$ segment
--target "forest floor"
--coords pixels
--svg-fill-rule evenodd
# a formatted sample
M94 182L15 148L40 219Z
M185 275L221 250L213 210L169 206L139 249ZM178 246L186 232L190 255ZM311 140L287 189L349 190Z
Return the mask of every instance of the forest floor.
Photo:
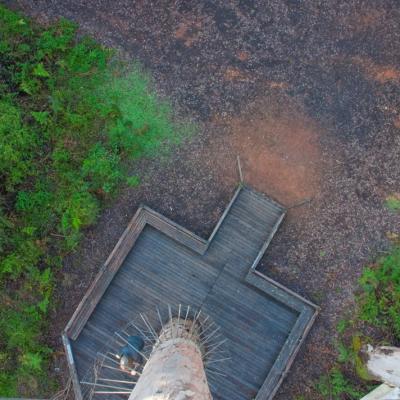
M312 382L330 369L336 357L335 335L337 323L353 305L358 278L364 265L389 247L388 233L399 231L400 218L386 209L384 203L387 196L399 191L400 173L400 13L396 0L334 1L323 3L318 0L222 1L180 1L134 2L123 0L66 0L57 2L49 0L17 0L4 2L45 22L61 16L77 22L81 30L108 46L119 49L124 56L140 61L152 76L159 93L171 100L179 118L192 119L199 127L199 132L165 159L140 161L134 168L142 177L141 187L127 190L103 212L98 224L87 231L79 252L67 258L57 290L59 302L48 341L61 351L55 355L56 374L63 374L63 355L59 335L101 265L105 260L140 203L145 203L196 233L208 236L230 198L238 181L236 156L241 158L245 181L256 189L266 193L288 207L308 199L306 204L289 210L288 216L261 263L263 272L321 306L321 313L278 394L276 399L293 399L300 395L308 399L319 399Z

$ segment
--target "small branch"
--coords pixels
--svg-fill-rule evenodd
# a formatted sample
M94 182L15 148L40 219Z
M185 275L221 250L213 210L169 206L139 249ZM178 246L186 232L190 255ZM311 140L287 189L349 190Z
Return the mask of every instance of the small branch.
M243 183L244 182L243 175L242 171L240 158L238 154L237 157L237 161L239 173L240 181L240 183Z
M303 200L288 207L287 206L287 210L298 207L302 206L313 201L314 197Z
M61 238L65 238L65 236L60 234L52 233L49 234L52 236Z

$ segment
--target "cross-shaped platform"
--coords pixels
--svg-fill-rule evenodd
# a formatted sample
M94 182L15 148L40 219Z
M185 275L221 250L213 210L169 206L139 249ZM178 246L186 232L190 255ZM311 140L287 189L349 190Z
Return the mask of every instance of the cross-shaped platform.
M140 207L66 327L63 338L77 399L83 398L80 382L92 367L99 351L116 329L123 327L140 313L152 312L157 306L165 304L184 304L202 310L216 322L227 339L231 361L221 365L224 375L212 387L213 398L227 400L271 399L285 376L303 340L314 320L318 309L315 305L274 281L257 270L257 265L285 216L285 209L273 200L247 187L239 187L208 240L201 238L145 206Z

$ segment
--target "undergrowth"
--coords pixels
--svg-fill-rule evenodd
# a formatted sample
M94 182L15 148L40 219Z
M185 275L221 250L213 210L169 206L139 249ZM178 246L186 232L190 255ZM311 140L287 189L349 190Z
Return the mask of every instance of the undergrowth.
M373 389L376 382L372 381L366 369L361 353L362 347L367 344L380 345L390 345L399 346L400 342L400 244L398 240L398 235L390 235L394 240L393 248L386 256L382 257L372 264L365 268L360 279L360 288L357 297L357 307L352 316L339 322L337 330L339 338L337 345L338 355L336 366L327 374L322 376L315 386L324 399L344 400L349 399L357 400Z
M400 344L400 247L396 247L390 254L380 260L375 264L365 269L360 281L362 289L362 292L359 297L360 313L360 318L367 323L383 331L385 336L386 340L394 344Z
M329 374L322 376L316 386L317 389L324 398L333 400L350 399L359 400L364 394L358 390L349 379L347 379L341 371L337 368L333 368Z
M149 89L149 80L138 66L126 65L119 61L111 51L99 45L89 38L77 39L75 26L64 19L48 27L42 27L0 5L0 290L0 396L44 395L50 393L54 386L46 377L51 350L45 343L47 316L54 303L52 295L55 282L54 271L62 266L62 257L77 247L84 228L95 222L102 204L113 196L122 185L137 185L140 178L128 174L129 161L145 156L154 155L180 140L186 128L173 123L170 108Z
M386 205L390 210L395 211L400 211L400 194L398 193L397 193L387 197L386 201Z

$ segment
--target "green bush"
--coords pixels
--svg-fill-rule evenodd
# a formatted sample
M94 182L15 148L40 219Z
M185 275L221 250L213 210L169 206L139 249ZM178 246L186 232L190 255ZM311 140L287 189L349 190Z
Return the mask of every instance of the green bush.
M388 343L397 346L400 342L400 250L398 233L390 233L386 234L393 242L393 247L389 253L370 266L364 268L360 281L360 289L357 298L357 308L352 314L352 318L342 319L336 327L341 339L337 342L338 358L338 365L327 375L323 375L316 385L316 389L327 399L349 399L358 398L374 389L374 384L370 384L372 379L367 371L361 350L364 344L375 342L369 335L375 331L379 336L379 344ZM395 211L399 211L397 194L386 199L386 206ZM354 379L348 380L345 375L351 370Z
M360 309L361 311L360 316L363 320L372 325L381 328L387 333L389 338L400 341L400 247L393 250L389 255L381 259L373 266L365 269L360 280L362 292L359 297Z
M316 385L317 391L327 399L337 400L348 399L352 399L357 400L361 398L364 394L354 388L352 383L347 379L345 377L339 369L333 368L329 374L322 376Z
M60 265L60 258L78 245L83 229L95 221L102 204L113 196L122 185L137 186L139 178L130 172L131 161L140 157L158 154L179 141L187 130L173 122L169 105L159 100L150 87L149 79L137 65L128 65L118 61L113 52L99 45L89 38L76 39L76 27L65 19L45 28L35 24L0 4L0 291L0 396L43 395L49 389L44 379L50 351L42 339L47 328L47 312L52 306L53 270Z
M352 319L345 319L340 321L337 328L341 339L337 342L338 358L338 365L327 375L323 375L316 385L316 389L327 399L358 399L364 394L372 390L371 378L366 369L361 353L362 345L374 342L370 337L366 336L366 332L371 333L371 328L377 328L380 338L379 343L385 342L396 346L400 341L400 248L396 242L390 253L380 259L374 264L365 268L360 279L360 293L357 299L357 311L353 313ZM354 372L352 380L346 378L349 369Z
M400 195L398 194L393 194L395 195L388 196L386 200L386 205L390 210L395 211L400 211Z
M22 117L22 113L20 109L14 105L11 96L5 96L0 102L0 168L2 180L2 184L7 192L12 192L17 185L25 181L26 177L32 174L34 150L37 145L36 135L32 132L23 124Z

